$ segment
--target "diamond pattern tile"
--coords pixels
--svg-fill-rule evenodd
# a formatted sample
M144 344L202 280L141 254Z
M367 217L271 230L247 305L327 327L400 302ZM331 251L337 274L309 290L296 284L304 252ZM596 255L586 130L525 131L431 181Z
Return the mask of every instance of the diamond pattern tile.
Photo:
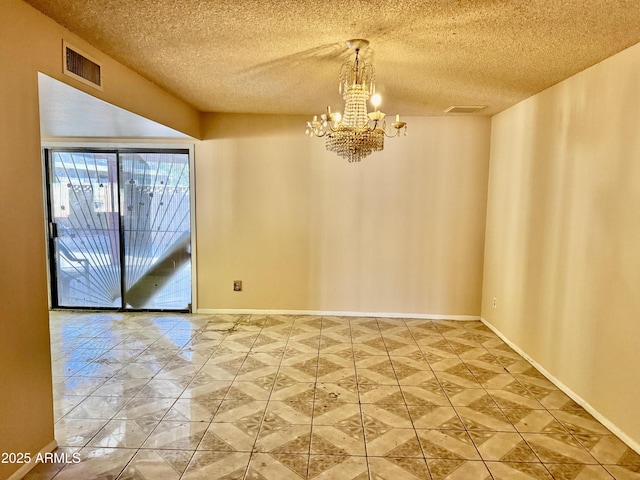
M41 464L26 476L26 480L92 478L126 480L272 479L439 480L640 480L640 456L536 370L480 322L441 321L416 319L230 314L218 315L75 313L51 313L55 433L61 452L80 453L80 464Z

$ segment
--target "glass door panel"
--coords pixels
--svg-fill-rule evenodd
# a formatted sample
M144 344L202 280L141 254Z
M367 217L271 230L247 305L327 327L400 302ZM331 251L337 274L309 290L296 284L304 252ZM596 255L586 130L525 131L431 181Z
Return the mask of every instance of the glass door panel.
M56 307L121 307L120 241L117 180L117 155L113 153L58 151L51 151L49 166L50 170L49 195L50 201L50 231L52 250L54 289L53 302Z
M123 239L125 299L124 308L139 309L181 310L190 308L191 297L190 224L189 154L185 151L165 153L120 153L120 185Z

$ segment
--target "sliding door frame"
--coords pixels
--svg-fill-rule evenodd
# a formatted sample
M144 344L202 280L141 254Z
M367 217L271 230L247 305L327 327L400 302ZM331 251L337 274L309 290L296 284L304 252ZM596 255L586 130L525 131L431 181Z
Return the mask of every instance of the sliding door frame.
M42 160L44 203L44 230L47 260L47 276L49 309L64 309L124 311L147 311L147 309L114 308L86 307L60 307L53 304L57 294L57 289L53 257L55 257L54 242L50 233L51 210L50 189L50 150L73 151L88 151L104 153L168 153L180 150L188 152L189 164L190 241L191 283L191 297L190 312L197 312L197 276L196 221L195 200L196 196L195 185L195 144L175 143L119 143L69 142L42 142ZM121 227L119 233L122 247L124 244L124 233ZM123 261L124 249L120 248L121 268L123 268ZM124 280L120 288L125 289ZM123 269L122 276L122 281L125 274ZM118 202L120 195L118 191Z

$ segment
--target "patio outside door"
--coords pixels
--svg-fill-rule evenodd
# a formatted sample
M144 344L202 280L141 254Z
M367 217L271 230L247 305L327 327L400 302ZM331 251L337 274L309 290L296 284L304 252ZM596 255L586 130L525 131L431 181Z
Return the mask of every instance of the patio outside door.
M121 150L108 151L51 149L47 155L52 302L53 307L149 310L190 310L191 300L190 217L189 154L187 150L171 151Z

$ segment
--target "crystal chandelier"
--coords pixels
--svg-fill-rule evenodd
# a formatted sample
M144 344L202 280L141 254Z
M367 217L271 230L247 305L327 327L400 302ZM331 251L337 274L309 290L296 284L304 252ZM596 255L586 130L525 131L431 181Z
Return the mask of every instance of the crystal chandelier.
M307 122L306 134L312 137L325 137L326 149L333 152L351 162L358 162L375 151L382 151L384 147L384 136L391 137L399 136L402 129L406 136L406 123L400 120L400 116L396 114L396 119L391 124L395 131L390 134L386 132L385 114L379 110L381 99L380 95L375 93L375 74L373 66L369 63L359 60L360 50L367 47L369 42L363 39L354 39L346 42L347 46L356 53L354 64L348 62L342 65L339 80L339 90L345 101L344 115L332 111L328 106L325 114L313 117L312 121ZM368 113L366 102L370 98L375 111Z

